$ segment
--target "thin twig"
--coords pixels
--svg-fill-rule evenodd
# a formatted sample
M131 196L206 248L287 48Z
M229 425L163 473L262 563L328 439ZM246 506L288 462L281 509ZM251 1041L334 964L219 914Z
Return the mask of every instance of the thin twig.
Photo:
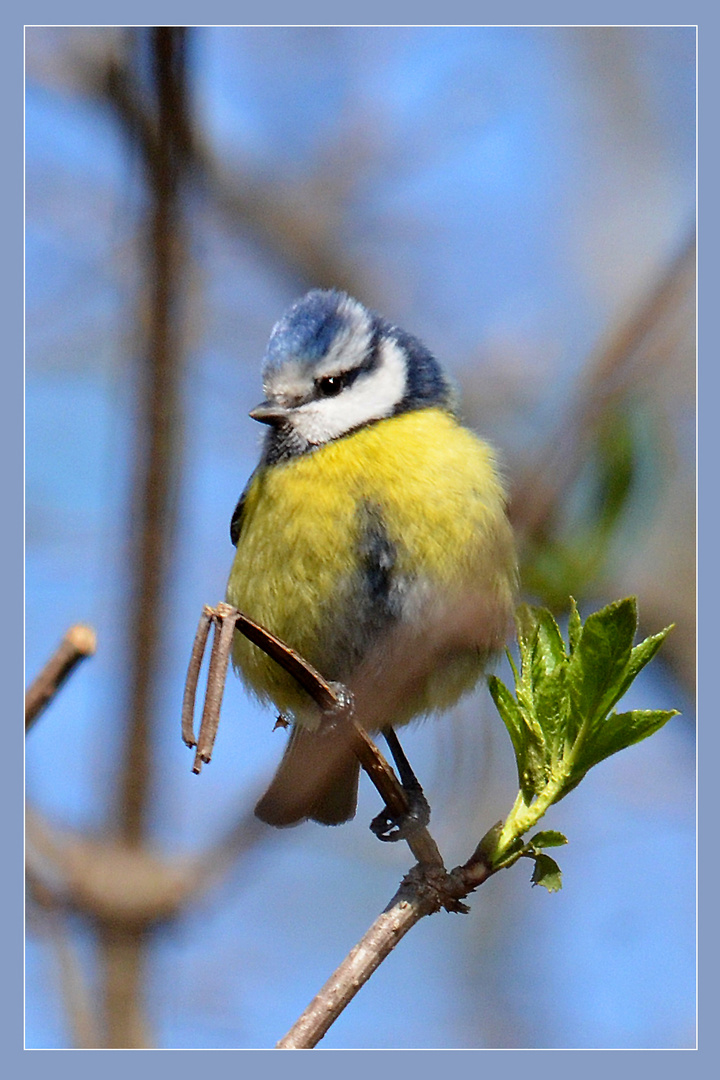
M317 1044L359 990L407 932L423 917L439 909L441 905L429 890L420 891L416 884L406 878L391 902L326 983L289 1031L277 1044L277 1049L312 1048Z
M208 636L212 622L212 609L206 605L203 609L197 630L187 674L183 698L182 713L182 739L190 749L198 744L194 734L194 710L199 676Z
M347 720L354 728L353 750L392 815L398 817L407 813L410 807L407 797L392 768L367 733L351 716L351 696L345 687L329 682L309 663L280 639L230 605L221 602L214 608L204 607L193 644L184 694L181 727L183 739L190 748L195 745L193 717L198 677L211 623L217 624L212 648L208 681L193 771L199 773L203 764L210 761L220 719L220 711L234 631L238 630L273 659L299 682L324 712L347 708ZM444 869L444 862L436 844L426 827L420 825L405 839L419 864Z
M363 768L385 802L387 808L394 816L398 817L408 812L410 808L408 799L390 764L364 729L353 720L356 738L353 749Z
M198 750L193 768L198 773L202 764L209 762L219 722L219 715L227 669L232 648L233 630L238 630L292 675L313 698L323 711L335 709L340 705L340 695L315 669L296 652L274 635L230 605L221 602L214 609L206 605L203 610L193 644L184 691L181 721L182 738L189 747L197 745L194 733L194 712L199 674L210 628L213 623L221 628L214 638L208 683L199 738L203 745Z
M93 655L96 648L96 634L88 625L76 624L69 629L55 652L28 688L25 697L25 726L27 732L77 665L85 658Z
M307 661L303 657L284 642L259 624L237 610L236 628L287 671L312 697L323 711L331 711L339 707L341 700L337 690Z
M400 817L408 812L410 806L405 790L397 778L393 769L362 727L353 720L356 732L355 752L363 768L385 802L387 808L393 816ZM404 837L419 865L444 869L444 862L441 854L427 827L420 826Z
M426 866L415 867L405 878L390 903L337 969L276 1047L282 1049L314 1047L373 973L410 929L424 917L442 909L467 913L467 907L460 901L496 871L482 861L476 852L469 861L449 874L441 870Z

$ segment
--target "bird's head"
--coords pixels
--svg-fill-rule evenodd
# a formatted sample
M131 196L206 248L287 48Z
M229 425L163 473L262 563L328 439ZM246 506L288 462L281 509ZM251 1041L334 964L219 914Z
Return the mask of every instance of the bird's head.
M312 290L292 306L273 328L263 365L263 387L267 399L250 412L251 417L270 426L264 460L272 462L303 453L372 423L410 410L433 406L452 409L452 387L435 358L418 340L373 313L345 293L333 290Z

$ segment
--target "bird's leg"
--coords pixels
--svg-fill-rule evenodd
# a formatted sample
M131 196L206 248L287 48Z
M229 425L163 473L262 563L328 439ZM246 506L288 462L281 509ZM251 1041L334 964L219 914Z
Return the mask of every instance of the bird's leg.
M404 814L394 814L387 806L373 819L370 828L379 839L390 842L405 839L418 829L428 826L430 818L430 808L418 779L415 775L392 727L388 726L382 731L396 766L410 808Z

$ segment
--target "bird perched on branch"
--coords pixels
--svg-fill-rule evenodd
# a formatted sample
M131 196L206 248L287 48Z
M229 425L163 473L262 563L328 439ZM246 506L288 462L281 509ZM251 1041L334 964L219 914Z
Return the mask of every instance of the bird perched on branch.
M237 548L228 583L227 601L286 642L328 679L344 683L353 694L355 719L372 733L448 708L476 684L488 660L505 642L516 584L516 559L503 490L490 448L456 420L452 387L438 362L422 343L340 291L313 290L293 305L273 329L262 368L265 399L249 416L268 426L261 459L233 513L230 536ZM356 813L358 762L341 739L342 724L333 725L292 677L246 638L236 633L232 660L247 686L293 726L276 778L256 808L256 814L271 825L286 826L308 818L337 825Z

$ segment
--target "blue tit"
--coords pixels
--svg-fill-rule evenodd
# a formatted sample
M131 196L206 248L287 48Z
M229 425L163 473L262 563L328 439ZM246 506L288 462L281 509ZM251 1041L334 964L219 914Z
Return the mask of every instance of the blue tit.
M227 587L228 602L284 640L327 679L344 683L354 695L355 719L372 733L447 709L476 685L489 658L501 648L507 635L516 584L516 557L503 488L490 447L457 421L452 386L434 356L416 339L340 291L313 290L294 304L273 328L263 365L264 401L249 416L268 426L260 462L241 496L230 525L236 552ZM335 825L354 817L359 769L353 754L334 754L318 707L292 677L248 640L236 633L232 661L247 686L263 703L271 703L292 726L283 761L255 813L271 825L286 826L308 818Z

